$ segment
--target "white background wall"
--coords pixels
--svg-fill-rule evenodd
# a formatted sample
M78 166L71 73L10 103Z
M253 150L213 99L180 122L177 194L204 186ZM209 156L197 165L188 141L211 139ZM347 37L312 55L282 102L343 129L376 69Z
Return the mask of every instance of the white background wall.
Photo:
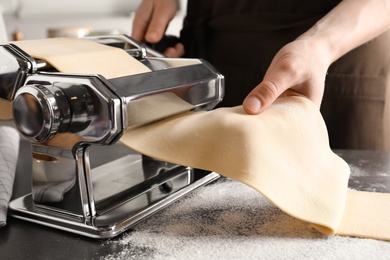
M47 30L50 28L57 28L85 26L91 27L95 31L109 31L116 30L122 33L131 34L133 12L135 11L141 0L0 0L0 5L3 10L5 25L7 32L8 38L12 39L12 33L17 30L23 33L25 39L37 39L47 37ZM182 25L182 20L185 14L186 0L180 0L181 8L177 16L172 22L168 28L167 33L169 34L178 35Z

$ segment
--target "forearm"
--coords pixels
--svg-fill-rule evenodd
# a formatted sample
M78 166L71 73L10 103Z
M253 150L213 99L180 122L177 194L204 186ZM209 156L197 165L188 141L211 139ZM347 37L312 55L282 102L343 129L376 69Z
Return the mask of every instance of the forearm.
M309 40L320 45L328 53L330 62L332 62L336 60L346 53L364 43L374 38L390 28L390 0L344 0L330 12L320 20L310 29L297 39Z

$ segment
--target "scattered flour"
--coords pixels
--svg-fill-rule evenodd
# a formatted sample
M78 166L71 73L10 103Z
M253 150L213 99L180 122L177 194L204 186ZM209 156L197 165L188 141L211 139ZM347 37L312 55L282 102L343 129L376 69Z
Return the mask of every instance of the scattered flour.
M120 253L101 258L103 260L132 259L238 259L387 259L390 254L390 242L338 236L328 237L308 228L307 224L284 213L256 191L238 182L222 178L215 183L201 188L185 198L136 226L134 230L123 235L117 240L110 240L106 243L117 243L124 248Z

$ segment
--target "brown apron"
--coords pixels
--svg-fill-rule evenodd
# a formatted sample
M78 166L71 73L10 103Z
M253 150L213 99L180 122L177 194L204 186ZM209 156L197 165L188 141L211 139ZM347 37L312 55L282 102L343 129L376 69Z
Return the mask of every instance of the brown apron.
M310 28L316 22L341 1L336 0L322 1L298 0L264 0L260 1L240 0L189 0L187 14L181 35L181 39L186 48L186 57L200 57L205 59L215 66L225 77L225 97L220 106L233 106L241 104L246 96L262 79L272 59L279 49ZM390 33L386 33L366 44L352 51L337 61L330 67L326 82L325 94L321 108L329 132L331 147L335 149L356 149L389 150L390 146L388 126L389 110L387 87L390 83L389 78L390 54L388 50L390 41Z

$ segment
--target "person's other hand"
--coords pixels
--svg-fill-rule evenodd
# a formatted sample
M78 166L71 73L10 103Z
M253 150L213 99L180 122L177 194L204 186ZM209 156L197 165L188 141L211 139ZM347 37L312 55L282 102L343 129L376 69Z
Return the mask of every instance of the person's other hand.
M276 54L267 71L262 82L253 89L244 100L243 107L248 114L258 114L262 112L268 107L280 96L305 96L319 107L323 96L326 73L331 62L329 57L320 44L306 40L299 40L299 39L286 45Z
M140 42L146 41L152 43L156 43L161 40L170 22L176 14L179 5L177 0L143 0L137 10L134 18L132 32L132 37L136 40ZM182 44L178 43L173 47L168 48L164 53L167 57L181 57L184 53L184 48Z
M178 42L175 46L167 48L164 52L163 54L167 57L172 58L178 58L183 56L185 51L184 46L183 44L179 43Z

